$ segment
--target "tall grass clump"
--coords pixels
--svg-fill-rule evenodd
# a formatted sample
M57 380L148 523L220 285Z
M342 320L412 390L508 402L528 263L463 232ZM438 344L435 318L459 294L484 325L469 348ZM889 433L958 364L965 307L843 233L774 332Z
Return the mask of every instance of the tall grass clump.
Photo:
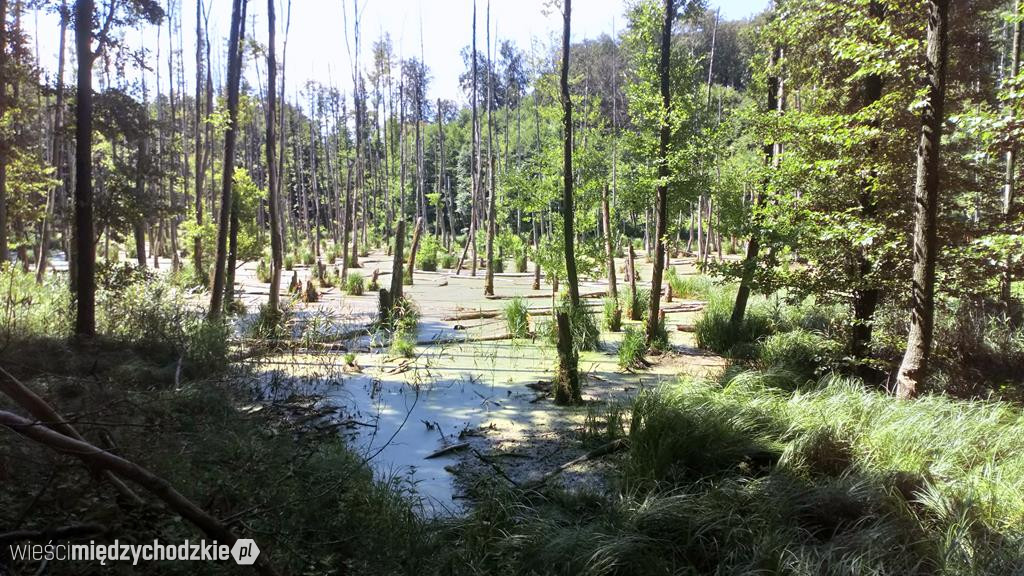
M506 304L503 310L503 314L506 322L506 326L509 334L516 338L524 338L529 336L529 319L528 306L526 300L520 297L515 297Z
M349 272L345 282L345 290L348 295L359 296L364 293L365 285L365 280L363 276L357 272Z
M695 335L698 346L718 353L741 357L750 357L756 352L755 343L772 333L772 321L764 309L756 303L749 304L742 324L735 330L730 322L734 301L734 294L730 292L719 292L711 296L706 305L702 314L695 324Z
M758 365L765 368L774 367L790 371L805 381L814 380L829 368L836 367L842 355L839 343L820 334L802 329L796 329L791 331L777 333L766 337L757 346Z
M618 351L618 365L622 368L628 370L636 370L648 367L649 365L645 358L646 351L645 334L641 330L630 327L625 330L622 342Z
M622 315L623 313L621 305L618 299L614 299L610 297L606 297L603 302L603 319L605 327L612 332L617 332L621 330L622 324Z
M680 298L694 300L708 300L711 294L716 290L713 281L708 277L701 275L690 275L682 276L678 275L674 267L669 267L667 274L667 282L671 286L674 296Z
M564 295L557 308L553 312L551 319L545 323L544 328L541 332L547 334L548 343L553 346L557 345L557 325L553 318L559 312L566 312L569 317L573 341L573 346L576 352L591 350L598 350L600 346L600 330L595 316L586 305L582 303L578 306L572 306L568 297Z
M631 317L638 317L641 321L645 320L649 312L650 294L650 289L637 289L637 295L634 301L631 292L627 291L626 298L625 312Z
M25 272L18 266L4 266L0 271L0 336L4 340L47 337L64 338L70 335L72 326L72 301L66 279L59 275L47 275L42 284L37 284L33 273Z

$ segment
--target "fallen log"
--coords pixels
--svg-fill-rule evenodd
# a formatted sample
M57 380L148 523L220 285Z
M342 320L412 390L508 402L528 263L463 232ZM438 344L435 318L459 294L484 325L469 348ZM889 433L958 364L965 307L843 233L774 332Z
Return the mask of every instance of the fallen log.
M453 444L435 451L423 458L427 459L432 459L464 449L471 445L467 442L460 442L462 443Z
M442 317L441 321L455 321L479 319L488 319L500 317L501 312L496 310L479 310L474 312L458 312L452 315Z
M577 458L563 464L554 470L546 474L539 479L525 484L524 488L536 489L542 486L565 471L573 466L605 456L615 453L628 448L628 441L624 438L620 438L605 444Z

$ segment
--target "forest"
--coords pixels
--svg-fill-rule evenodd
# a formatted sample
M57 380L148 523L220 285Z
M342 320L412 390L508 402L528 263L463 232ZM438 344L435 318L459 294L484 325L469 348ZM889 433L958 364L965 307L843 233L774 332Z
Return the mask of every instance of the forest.
M581 0L522 1L518 11L553 25L524 44L495 15L506 0L420 0L421 10L444 13L460 26L418 28L416 40L367 20L368 0L0 0L0 575L191 574L984 575L1024 574L1024 181L1018 156L1024 128L1023 0L778 0L749 3L751 17L729 19L715 0L623 0L607 12ZM311 10L344 47L330 75L310 74L305 42ZM118 557L114 548L201 542L224 545L220 558ZM458 40L460 61L430 60L443 36ZM613 25L602 33L576 28L596 17Z

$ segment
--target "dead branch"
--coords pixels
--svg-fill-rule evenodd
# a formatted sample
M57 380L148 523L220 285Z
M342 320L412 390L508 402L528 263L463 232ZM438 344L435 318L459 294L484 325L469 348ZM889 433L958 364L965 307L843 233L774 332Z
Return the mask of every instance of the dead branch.
M6 376L6 380L0 380L0 390L36 419L51 429L65 436L81 441L85 441L75 428L61 416L46 402L6 370L0 366L0 373ZM124 496L139 506L145 502L121 480L108 470L99 473L104 477Z
M554 470L546 474L539 479L524 485L525 488L533 489L538 488L573 466L621 451L628 448L628 441L624 438L620 438L605 444L577 458L563 464Z
M454 444L440 449L426 456L425 455L425 459L431 459L435 458L457 451L467 448L471 445L467 442L460 443Z
M57 451L75 456L100 469L108 470L133 481L161 500L173 511L199 528L211 538L232 546L238 538L232 531L214 517L208 514L176 490L165 480L139 465L84 441L64 435L11 412L0 410L0 424L23 436ZM277 574L263 555L256 562L262 574L269 575Z

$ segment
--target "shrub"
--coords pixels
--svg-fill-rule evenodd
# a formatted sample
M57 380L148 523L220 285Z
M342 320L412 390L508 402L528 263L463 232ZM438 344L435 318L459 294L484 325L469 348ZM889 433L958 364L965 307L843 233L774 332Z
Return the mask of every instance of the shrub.
M505 305L503 312L509 334L516 338L524 338L529 336L529 319L528 308L526 300L520 297L515 297Z
M528 268L527 267L527 255L525 250L517 254L515 261L516 272L521 273L526 273Z
M622 320L622 309L618 300L607 296L604 300L603 313L604 324L607 329L612 332L617 332L621 330Z
M586 350L598 350L600 346L600 330L593 314L585 304L575 307L571 306L568 296L564 296L558 306L553 312L551 319L546 322L543 332L547 334L548 343L553 346L557 346L557 324L554 316L559 312L567 312L569 317L573 341L573 347L576 353Z
M763 308L749 303L743 323L736 330L732 327L731 318L734 301L733 293L720 292L710 298L695 326L695 335L698 346L721 354L726 354L738 357L752 357L756 352L755 343L772 332L772 322Z
M499 256L495 256L492 262L493 269L494 273L504 273L504 262L503 258Z
M356 272L349 272L345 284L346 293L355 296L361 296L364 292L364 288L365 280L363 276Z
M707 300L714 289L714 285L711 279L705 276L699 275L695 275L679 276L676 272L674 267L670 267L667 280L672 289L674 296L679 298L695 300Z
M443 252L440 259L440 264L441 268L446 269L453 269L457 264L457 260L455 255L449 252Z
M757 345L759 365L763 367L777 367L790 371L805 380L811 380L819 376L821 371L829 367L838 359L840 350L839 344L819 334L801 329L797 329L789 332L783 332L767 336Z
M256 276L258 281L262 283L269 283L271 280L270 267L264 259L260 259L257 265L256 270Z
M628 370L635 370L645 368L649 366L645 358L646 351L645 334L640 330L631 327L626 329L624 334L623 339L618 351L618 363L621 368Z
M294 267L295 258L293 254L286 254L284 257L284 262L283 262L285 270L292 271Z
M433 272L437 270L438 259L437 254L440 248L435 236L428 235L422 239L417 257L417 261L421 270Z
M630 311L630 317L637 317L641 320L645 320L649 312L650 289L637 289L635 301L632 297L632 293L627 290L626 301L625 311Z
M309 266L313 265L315 261L315 255L311 250L305 249L301 255L301 260L304 265Z

